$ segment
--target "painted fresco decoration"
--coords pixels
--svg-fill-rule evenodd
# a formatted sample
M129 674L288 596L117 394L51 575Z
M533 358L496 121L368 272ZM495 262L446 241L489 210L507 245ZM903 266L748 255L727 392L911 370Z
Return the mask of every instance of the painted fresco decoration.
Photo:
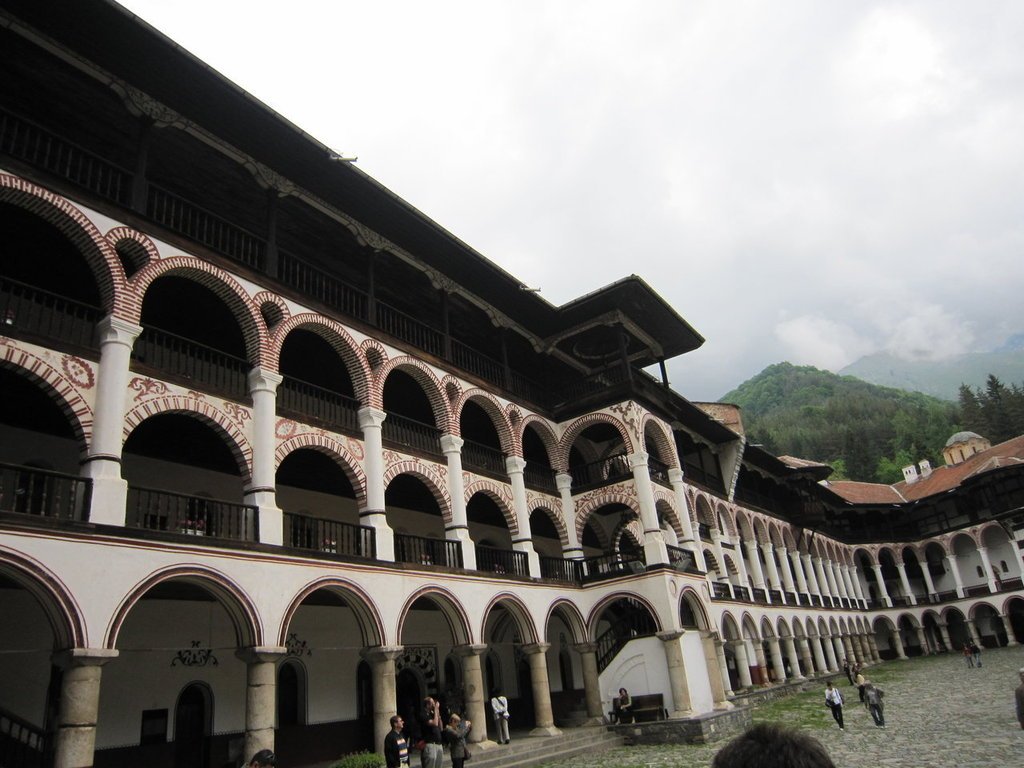
M172 667L180 664L187 667L206 666L219 666L219 663L211 648L201 648L201 640L192 640L190 648L181 650L176 654L171 663Z

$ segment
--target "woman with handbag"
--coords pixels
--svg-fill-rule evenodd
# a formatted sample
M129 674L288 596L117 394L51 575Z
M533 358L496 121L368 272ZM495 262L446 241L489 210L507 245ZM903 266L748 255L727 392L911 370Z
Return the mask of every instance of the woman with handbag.
M462 721L458 714L452 714L445 729L445 736L449 747L451 760L452 768L463 768L464 762L470 759L471 755L466 740L473 723L468 720Z

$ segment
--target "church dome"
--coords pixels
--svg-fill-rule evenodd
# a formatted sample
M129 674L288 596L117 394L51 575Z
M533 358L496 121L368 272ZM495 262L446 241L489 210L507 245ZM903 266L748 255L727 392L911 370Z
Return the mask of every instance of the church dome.
M969 431L961 431L951 436L945 444L945 447L949 447L961 443L966 443L973 439L984 440L984 438L976 433Z

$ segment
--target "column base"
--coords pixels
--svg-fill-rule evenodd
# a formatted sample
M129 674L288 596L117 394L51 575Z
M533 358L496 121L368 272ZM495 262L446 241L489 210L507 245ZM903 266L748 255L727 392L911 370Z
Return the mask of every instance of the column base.
M730 710L735 708L735 703L728 701L718 702L713 705L713 710L718 711L725 711Z
M93 523L124 527L126 523L126 515L128 483L118 475L109 475L109 462L93 461L86 465L84 475L92 479L92 489L88 520Z
M546 726L534 728L530 732L530 736L554 736L561 735L562 731L558 728L552 725L553 726Z

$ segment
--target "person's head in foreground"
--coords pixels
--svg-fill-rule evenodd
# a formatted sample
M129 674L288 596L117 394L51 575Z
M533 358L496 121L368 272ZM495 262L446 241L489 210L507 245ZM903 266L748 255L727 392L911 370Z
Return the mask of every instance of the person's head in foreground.
M275 768L276 764L276 757L273 751L265 749L254 754L249 764L249 768Z
M821 743L803 732L775 724L760 724L754 726L728 743L716 754L711 768L836 768L834 763Z

